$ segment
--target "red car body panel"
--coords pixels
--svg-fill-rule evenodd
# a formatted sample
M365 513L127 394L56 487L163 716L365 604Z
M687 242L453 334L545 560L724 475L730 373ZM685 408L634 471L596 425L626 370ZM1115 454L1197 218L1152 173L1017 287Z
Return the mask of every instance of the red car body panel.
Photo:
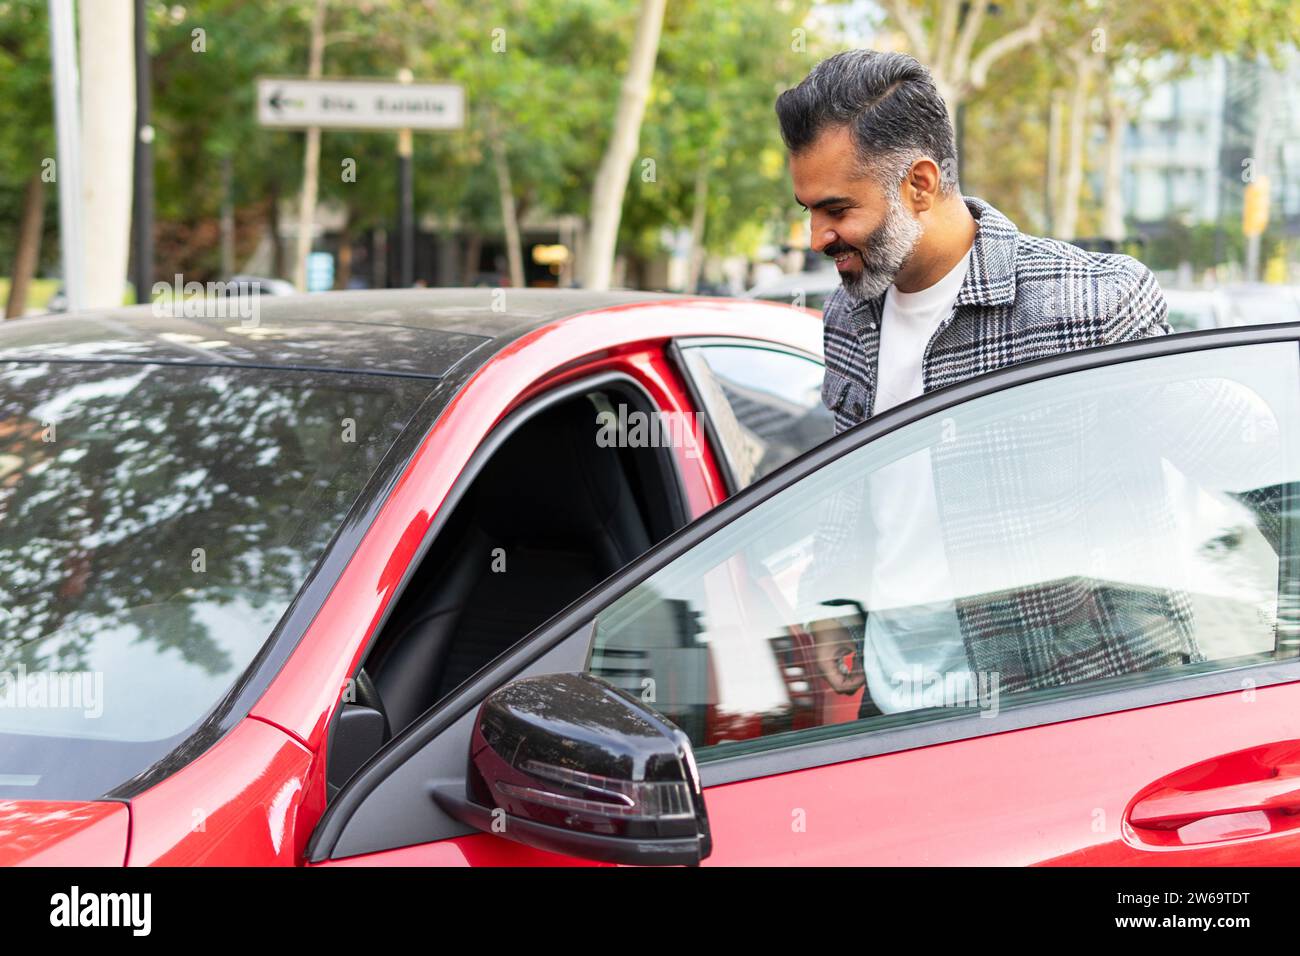
M320 809L304 813L313 754L283 731L255 718L247 718L203 755L166 780L131 800L133 826L128 865L292 865L300 860L311 831L302 832L305 820L319 815Z
M1239 835L1249 827L1224 819L1203 845L1157 848L1128 824L1126 815L1135 797L1159 776L1258 744L1259 724L1252 714L1286 715L1274 727L1278 739L1300 745L1300 684L1284 684L996 734L708 788L705 793L714 848L704 866L815 866L1052 865L1163 866L1295 865L1300 862L1300 830L1286 829L1259 835ZM474 866L572 865L586 862L536 850L487 834L474 834L435 843L386 851L319 865Z
M0 800L0 866L122 866L126 858L130 826L130 813L126 804L103 801L94 802L25 800Z
M707 865L1063 865L1279 865L1300 863L1300 835L1294 831L1233 839L1221 831L1219 841L1156 850L1129 826L1126 814L1134 798L1161 776L1259 743L1260 715L1276 716L1275 739L1300 739L1300 685L1283 684L979 737L709 789L706 798L715 848Z

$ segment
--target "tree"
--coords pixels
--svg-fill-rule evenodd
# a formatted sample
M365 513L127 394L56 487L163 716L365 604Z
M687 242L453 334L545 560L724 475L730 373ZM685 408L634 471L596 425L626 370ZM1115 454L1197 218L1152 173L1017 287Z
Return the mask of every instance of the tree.
M1044 52L1057 62L1069 64L1064 74L1068 88L1068 134L1061 188L1056 193L1053 220L1056 235L1069 239L1078 235L1087 132L1097 110L1106 140L1102 156L1102 183L1099 234L1118 243L1126 234L1122 181L1122 137L1127 124L1151 90L1186 75L1196 61L1220 52L1239 56L1274 55L1287 44L1300 39L1300 24L1287 0L1273 0L1247 5L1234 0L1210 0L1190 7L1099 1L1061 4L1055 18L1059 28Z
M998 7L1000 16L989 17L994 4L980 0L886 0L885 5L891 17L906 36L915 56L930 69L955 126L957 121L957 107L974 92L985 89L992 68L1011 54L1031 46L1043 38L1053 27L1053 7L1051 3L1016 0Z
M202 281L220 277L220 233L218 219L224 196L222 168L229 161L236 262L267 239L277 260L279 198L296 195L300 181L302 137L295 132L260 128L257 122L255 80L258 75L285 75L299 72L306 53L308 9L304 0L268 4L247 0L192 0L184 5L151 5L150 42L154 96L157 273L165 278L177 273ZM284 277L290 268L276 268L273 272Z
M127 275L133 184L135 125L134 28L133 5L124 3L82 3L78 5L78 44L80 49L81 171L62 170L62 175L79 175L84 219L84 307L114 307L122 304Z
M296 241L294 283L300 291L306 291L307 259L311 249L319 178L319 168L321 129L316 125L306 130L302 187ZM307 75L309 79L319 79L322 75L325 44L325 28L326 0L316 0L310 28L308 67Z
M642 156L654 160L653 175L633 176L625 208L620 247L645 255L658 250L662 229L687 230L691 251L684 277L685 289L696 289L709 252L754 255L765 228L795 217L785 166L785 155L773 106L778 91L799 81L816 60L816 51L808 51L803 26L810 4L806 2L741 8L700 0L675 0L665 18L654 87L642 128Z
M0 230L0 274L12 275L5 312L6 318L21 316L27 307L30 282L40 267L42 240L49 225L44 211L51 191L45 187L57 172L54 164L55 148L52 124L48 21L44 0L8 0L0 20L0 102L5 103L5 122L0 125L0 222L17 221L16 230ZM47 242L44 249L53 251L55 242Z
M643 0L620 97L613 130L593 185L583 285L591 289L607 289L610 283L623 200L636 150L657 54L666 0Z

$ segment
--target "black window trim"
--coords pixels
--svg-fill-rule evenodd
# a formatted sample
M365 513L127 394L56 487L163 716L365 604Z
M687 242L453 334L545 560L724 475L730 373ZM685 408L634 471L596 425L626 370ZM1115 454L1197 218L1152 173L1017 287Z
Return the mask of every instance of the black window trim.
M1300 361L1300 323L1242 326L1160 336L1063 353L989 372L904 402L853 427L767 475L664 540L544 624L411 725L353 777L328 808L309 844L309 860L327 859L353 811L380 782L482 700L493 689L522 675L548 653L580 643L585 667L589 666L596 616L609 605L687 551L771 497L858 448L914 422L973 399L1037 381L1094 368L1208 349L1280 342L1296 344ZM707 761L699 765L702 785L708 787L1035 726L1091 715L1079 712L1088 701L1109 701L1107 712L1213 695L1241 688L1241 678L1250 677L1256 688L1300 680L1300 662L1269 662L1086 697L1008 708L1009 718L995 727L972 727L970 722L999 723L979 716L953 718L886 731L865 731L822 741L810 741L765 752ZM1160 688L1176 690L1167 701L1160 699Z

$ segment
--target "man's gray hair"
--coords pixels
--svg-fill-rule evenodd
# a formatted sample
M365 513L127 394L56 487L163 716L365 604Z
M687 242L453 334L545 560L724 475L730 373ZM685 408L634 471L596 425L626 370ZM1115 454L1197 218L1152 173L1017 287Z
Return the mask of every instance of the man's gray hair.
M893 195L916 159L929 156L940 168L940 192L948 196L957 186L957 160L952 126L946 106L929 71L914 58L903 53L857 50L839 53L819 62L797 86L778 95L775 106L783 139L788 150L796 155L811 146L823 131L848 126L864 172L876 179L888 195Z

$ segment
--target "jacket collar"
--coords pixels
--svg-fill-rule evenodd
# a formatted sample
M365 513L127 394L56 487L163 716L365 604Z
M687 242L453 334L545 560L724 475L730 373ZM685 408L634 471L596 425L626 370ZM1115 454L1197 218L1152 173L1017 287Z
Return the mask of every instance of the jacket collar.
M963 201L977 222L978 228L972 247L970 266L955 304L994 305L1012 303L1015 297L1015 265L1018 230L1010 220L991 205L980 198L963 196Z

